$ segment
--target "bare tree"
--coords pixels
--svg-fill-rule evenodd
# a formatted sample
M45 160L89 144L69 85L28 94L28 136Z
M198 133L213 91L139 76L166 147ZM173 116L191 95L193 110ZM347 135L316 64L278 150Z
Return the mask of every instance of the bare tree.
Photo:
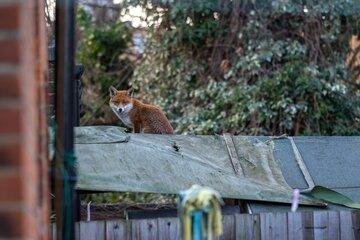
M47 32L47 36L49 41L53 41L51 40L54 39L55 29L55 0L44 0L45 4L45 17Z

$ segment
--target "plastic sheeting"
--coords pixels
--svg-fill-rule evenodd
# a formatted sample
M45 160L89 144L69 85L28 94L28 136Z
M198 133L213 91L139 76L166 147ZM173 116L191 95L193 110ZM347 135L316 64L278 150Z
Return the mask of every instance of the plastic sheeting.
M170 193L177 193L182 190L187 189L194 184L211 187L219 192L222 197L229 198L287 203L291 202L292 189L286 182L274 157L272 141L263 142L253 138L251 140L243 136L233 136L232 140L236 149L237 157L242 171L238 176L235 172L223 136L160 135L144 134L132 134L124 133L122 128L100 126L96 127L80 127L76 129L75 145L77 158L78 177L77 190L102 191ZM325 203L306 196L301 196L301 204L320 205Z

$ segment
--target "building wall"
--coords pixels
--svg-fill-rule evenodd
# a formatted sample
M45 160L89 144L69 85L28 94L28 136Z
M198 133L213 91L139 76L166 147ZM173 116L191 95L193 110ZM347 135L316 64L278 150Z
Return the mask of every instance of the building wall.
M49 217L49 201L48 178L46 102L46 87L47 69L44 9L43 0L0 0L0 239L48 239Z

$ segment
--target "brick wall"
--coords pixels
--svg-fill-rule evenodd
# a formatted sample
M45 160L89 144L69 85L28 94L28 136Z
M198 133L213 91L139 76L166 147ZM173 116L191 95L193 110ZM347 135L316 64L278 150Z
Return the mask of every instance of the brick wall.
M43 0L0 0L0 239L48 239L49 217L48 165L47 154L46 95L45 86L47 74L46 69L47 62L46 55L45 25Z

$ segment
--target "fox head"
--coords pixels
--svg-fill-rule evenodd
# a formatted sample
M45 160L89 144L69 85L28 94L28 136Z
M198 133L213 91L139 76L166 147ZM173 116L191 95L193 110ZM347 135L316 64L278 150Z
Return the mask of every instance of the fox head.
M112 86L109 88L110 100L109 104L113 112L119 117L122 115L126 115L127 114L132 110L133 106L131 95L131 90L118 90L114 87Z

